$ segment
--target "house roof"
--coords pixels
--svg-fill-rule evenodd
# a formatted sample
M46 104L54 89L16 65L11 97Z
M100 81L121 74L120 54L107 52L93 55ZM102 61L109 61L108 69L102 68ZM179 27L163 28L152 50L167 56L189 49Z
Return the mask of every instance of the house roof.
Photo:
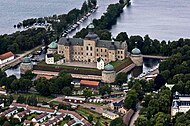
M99 86L99 82L97 81L83 80L82 81L81 79L80 84L90 86Z
M3 60L8 58L14 56L14 55L11 51L0 55L0 59Z
M47 54L47 58L55 57L53 55L53 54Z
M47 113L43 113L41 114L35 118L37 121L47 116L49 114Z
M134 110L130 109L123 117L123 120L124 124L129 125L131 118L134 113Z
M48 46L48 47L52 49L56 49L57 48L57 44L56 41L51 42Z
M118 102L114 102L113 105L116 106L122 107L124 102L122 101L124 100L122 100Z
M113 112L105 110L106 111L102 112L110 116L117 116L117 114L113 113Z
M65 96L65 99L78 100L80 100L85 101L86 99L85 98L77 97L69 96Z

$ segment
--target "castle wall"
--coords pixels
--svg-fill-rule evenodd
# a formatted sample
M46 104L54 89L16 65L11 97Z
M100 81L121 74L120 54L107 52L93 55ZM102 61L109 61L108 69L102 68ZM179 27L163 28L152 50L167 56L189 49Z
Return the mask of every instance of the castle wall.
M102 71L102 82L107 83L114 83L115 81L116 76L116 72L114 71Z

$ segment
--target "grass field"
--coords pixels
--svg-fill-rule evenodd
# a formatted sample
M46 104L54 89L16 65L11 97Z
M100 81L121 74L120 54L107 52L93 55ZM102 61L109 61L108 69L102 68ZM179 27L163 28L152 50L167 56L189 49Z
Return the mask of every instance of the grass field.
M89 115L92 115L93 116L93 120L95 123L99 120L101 124L101 126L105 126L105 122L107 122L109 124L111 120L103 117L103 116L98 113L95 112L90 110L91 109L84 108L80 106L81 107L77 107L79 108L75 111L78 113L82 115L83 115L83 116L88 118Z
M23 93L15 94L16 93L12 94L15 100L16 99L17 99L19 95L23 95L25 97L35 96L37 98L38 102L42 103L43 102L47 102L53 99L55 97L48 97L42 96L38 94L27 93Z

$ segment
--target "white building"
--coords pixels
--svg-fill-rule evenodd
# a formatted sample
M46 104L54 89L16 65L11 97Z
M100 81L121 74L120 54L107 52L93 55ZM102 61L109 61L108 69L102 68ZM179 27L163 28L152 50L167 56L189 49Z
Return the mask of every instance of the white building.
M0 64L3 64L14 59L14 54L12 52L8 52L6 53L5 53L1 55L0 56Z
M0 108L3 108L4 106L4 101L0 101Z
M46 64L54 64L55 62L54 63L54 58L53 54L46 54L45 60Z
M97 69L101 70L104 69L104 61L100 56L97 60Z
M177 114L175 113L181 112L186 113L189 109L190 111L190 94L180 94L177 92L175 92L175 95L174 93L173 98L171 110L171 116L175 116Z
M102 116L106 117L112 120L114 120L114 119L119 117L119 115L109 111L104 111L102 114Z

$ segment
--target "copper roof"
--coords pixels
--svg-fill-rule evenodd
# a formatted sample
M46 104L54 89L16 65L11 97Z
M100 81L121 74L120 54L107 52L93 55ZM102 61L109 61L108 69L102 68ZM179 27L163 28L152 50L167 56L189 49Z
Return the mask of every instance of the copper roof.
M82 80L81 79L80 84L84 85L93 86L99 86L99 82L97 81L84 80Z
M8 52L0 55L0 59L3 60L13 56L15 55L11 52Z

